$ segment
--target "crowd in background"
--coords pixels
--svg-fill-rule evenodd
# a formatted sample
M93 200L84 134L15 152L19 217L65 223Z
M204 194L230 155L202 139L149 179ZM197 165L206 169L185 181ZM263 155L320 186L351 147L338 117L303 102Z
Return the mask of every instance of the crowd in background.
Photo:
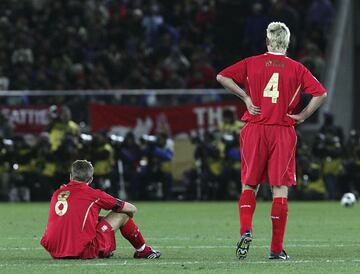
M188 161L194 163L192 167L184 171L180 178L175 183L172 170L176 141L164 132L159 132L155 135L145 135L138 138L130 131L124 136L115 135L105 131L94 133L84 132L71 118L70 109L63 107L57 113L54 109L52 119L46 131L38 137L24 135L8 135L0 138L0 199L13 201L48 200L52 192L69 179L69 168L75 159L88 159L94 164L94 186L117 196L143 200L158 199L156 200L183 199L222 200L237 199L241 189L240 173L241 169L241 161L239 143L239 136L243 123L237 120L233 112L229 110L224 111L222 120L217 129L192 139L194 150L193 155L188 155ZM341 127L335 126L332 115L326 114L325 121L314 140L305 140L298 131L297 166L297 187L291 189L290 195L296 199L336 200L343 194L348 191L359 193L360 189L360 133L352 129L348 138L344 139ZM259 197L265 199L272 198L268 186L260 189ZM5 122L0 128L7 130Z
M335 14L333 1L326 0L131 0L14 0L0 2L0 90L58 90L149 89L216 88L215 75L220 69L244 57L265 52L265 28L270 21L283 21L291 29L291 41L288 54L308 67L319 80L323 79L325 67L325 52ZM0 97L0 104L51 104L63 105L60 111L55 108L48 128L38 138L13 134L9 122L0 113L0 160L1 200L46 200L53 190L68 179L69 167L73 159L84 158L91 160L95 167L96 186L116 195L126 193L131 199L236 199L241 188L240 177L240 160L238 137L242 125L229 113L224 112L224 121L215 132L209 132L192 140L195 147L193 158L195 165L183 174L180 188L176 187L171 169L174 152L174 140L164 132L138 139L130 132L124 137L102 132L91 134L78 124L87 123L84 106L89 100L80 96L28 97ZM289 194L299 199L334 199L346 191L359 191L360 173L360 140L358 131L352 131L346 141L340 128L335 126L330 114L314 140L304 139L299 132L297 157L298 169L298 187ZM113 100L97 97L90 100L147 106L158 105L174 105L187 102L186 95L162 97L154 93L146 96L118 96ZM268 188L262 188L259 196L265 199L270 197ZM210 100L222 100L221 95ZM71 121L71 111L75 119ZM200 98L193 96L195 102Z
M324 59L325 49L335 11L331 0L243 0L239 1L229 0L153 0L149 1L139 0L14 0L0 2L0 90L51 90L116 89L209 88L216 87L215 75L220 69L241 58L266 51L265 40L265 28L270 21L281 21L287 24L291 31L291 44L289 55L302 62L320 79L324 72Z
M110 135L106 131L93 134L83 132L79 125L72 120L70 109L66 107L59 109L53 105L50 114L51 120L46 130L38 136L28 135L12 135L11 130L5 135L0 135L0 191L2 200L20 201L39 200L48 200L52 192L62 184L67 183L69 179L70 166L76 159L87 159L93 163L95 180L93 184L95 188L99 188L118 197L120 191L133 199L150 199L155 197L163 199L170 199L171 195L172 180L170 163L173 157L173 142L165 133L160 133L155 136L144 136L138 141L131 131L124 136ZM2 133L8 129L8 125L4 122L0 127Z

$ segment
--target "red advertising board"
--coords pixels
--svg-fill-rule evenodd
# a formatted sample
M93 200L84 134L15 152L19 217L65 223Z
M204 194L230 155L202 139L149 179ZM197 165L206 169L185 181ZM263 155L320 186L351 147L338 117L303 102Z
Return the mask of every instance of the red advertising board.
M236 112L237 116L241 117L245 109L245 105L240 102L232 101L225 102L196 104L172 107L145 107L127 106L104 104L89 104L89 120L90 126L93 132L104 129L108 130L112 129L133 130L139 134L146 134L153 133L162 128L166 127L172 134L187 133L200 130L207 130L216 128L219 123L222 119L223 110L230 109ZM16 133L28 133L37 134L43 131L49 123L49 106L0 106L0 111L6 118Z
M119 128L125 130L131 130L143 134L148 134L157 131L157 129L165 127L169 129L172 134L187 133L200 130L207 130L215 128L222 119L223 110L231 108L240 118L245 110L245 105L239 101L222 102L201 104L196 104L172 107L151 107L147 108L143 107L102 104L90 104L90 122L92 130L95 132L99 130Z
M0 106L0 111L2 114L8 121L13 128L15 133L32 133L34 134L42 132L49 123L49 106Z

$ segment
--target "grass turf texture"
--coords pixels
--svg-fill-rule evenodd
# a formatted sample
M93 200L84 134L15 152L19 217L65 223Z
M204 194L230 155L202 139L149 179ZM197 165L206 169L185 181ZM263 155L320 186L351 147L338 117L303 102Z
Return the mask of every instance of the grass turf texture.
M39 244L47 219L48 203L0 204L1 225L0 230L0 272L5 273L192 273L337 273L360 273L360 203L353 208L342 208L338 202L289 202L289 217L285 242L286 250L290 256L290 261L271 261L267 259L271 234L271 223L269 215L271 204L267 202L258 202L254 220L254 239L247 258L240 262L235 256L235 245L238 240L238 223L237 202L190 203L192 202L149 203L139 202L136 220L148 243L162 252L162 256L158 261L132 260L133 249L117 232L118 248L112 259L80 260L52 260Z

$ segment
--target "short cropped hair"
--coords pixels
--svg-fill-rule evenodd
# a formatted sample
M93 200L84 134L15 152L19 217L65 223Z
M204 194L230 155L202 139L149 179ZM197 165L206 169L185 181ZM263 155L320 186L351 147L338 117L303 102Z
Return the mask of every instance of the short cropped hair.
M91 163L92 162L90 162L86 160L77 160L72 164L71 169L71 178L74 180L83 182L87 182L93 177L94 169Z
M285 53L288 48L290 40L290 31L288 27L285 24L281 22L273 22L268 25L266 32L267 32L268 45L269 49L276 52Z

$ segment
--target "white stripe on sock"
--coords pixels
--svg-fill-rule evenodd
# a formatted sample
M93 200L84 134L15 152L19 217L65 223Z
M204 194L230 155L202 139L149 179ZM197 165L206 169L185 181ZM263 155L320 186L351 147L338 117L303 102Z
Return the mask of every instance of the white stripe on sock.
M136 249L136 251L141 252L144 250L146 245L144 244L138 249Z

